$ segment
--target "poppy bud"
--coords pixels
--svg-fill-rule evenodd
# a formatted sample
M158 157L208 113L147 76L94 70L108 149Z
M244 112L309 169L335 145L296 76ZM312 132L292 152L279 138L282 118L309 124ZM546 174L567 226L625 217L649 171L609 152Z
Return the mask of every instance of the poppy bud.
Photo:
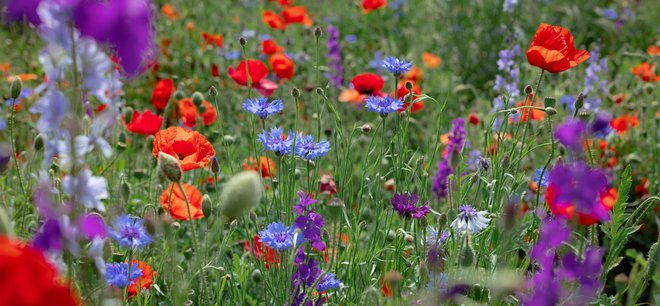
M126 135L124 132L120 132L117 143L116 148L117 146L117 150L123 151L126 147Z
M0 206L0 236L6 236L10 237L14 236L14 233L12 224L10 219L7 214L5 209L4 206Z
M249 216L250 221L255 222L257 221L257 215L254 211L250 211Z
M177 90L174 95L175 100L180 100L185 98L183 97L185 97L183 92L179 90Z
M659 243L655 242L651 247L648 253L647 263L644 274L644 278L648 280L653 278L659 270L657 269L658 265L658 261L660 260L660 250Z
M426 228L428 225L428 218L427 220L426 216L422 216L422 217L418 219L418 223L421 228Z
M546 107L545 110L546 114L550 115L548 116L553 116L557 114L557 112L555 108L553 107Z
M205 105L201 105L198 107L199 113L204 114L206 111L206 107Z
M242 37L239 38L239 43L241 46L245 46L247 42L246 38Z
M291 92L291 95L295 98L301 97L300 96L300 90L298 88L294 87Z
M211 86L209 90L209 95L212 97L216 97L218 95L218 91L217 90L215 87L216 86Z
M528 86L525 86L524 90L525 94L529 95L530 94L532 93L533 89L531 85L526 85Z
M332 128L325 128L324 130L324 134L329 137L331 136L333 131Z
M581 92L576 98L573 104L574 106L575 111L577 111L583 107L584 105L584 101L585 97Z
M396 238L396 232L392 230L388 230L386 234L386 241L389 242L393 242Z
M406 81L405 86L405 87L409 92L411 91L413 87L413 83L410 81Z
M123 201L123 203L128 203L128 201L130 197L131 191L131 187L129 183L125 180L122 180L120 187L120 194Z
M224 142L230 145L236 142L236 138L234 136L230 135L225 135L223 138Z
M617 292L622 292L628 288L629 278L626 274L622 273L620 273L614 277L615 289L616 287Z
M43 149L44 145L43 135L41 134L39 134L35 137L34 142L34 147L36 151L41 151L39 150Z
M194 92L192 96L192 101L195 106L200 107L202 104L204 99L203 95L199 92Z
M451 152L449 158L449 163L451 168L453 169L457 169L457 168L460 164L462 160L462 156L457 147L454 147Z
M373 128L370 124L365 124L361 126L361 131L365 134L370 134L372 132Z
M134 112L133 108L129 107L128 107L123 111L124 122L129 123L132 121L133 112Z
M314 32L315 37L318 39L322 36L322 30L319 26L315 27Z
M259 203L263 194L263 187L260 176L255 171L244 171L232 177L225 185L220 197L221 214L229 220L234 220L247 212Z
M22 82L20 78L18 77L13 77L13 79L10 86L10 95L12 99L18 99L22 90Z
M398 113L398 114L400 118L404 118L408 116L408 111L406 110L407 111L402 111Z
M316 88L316 93L321 96L325 96L323 89L319 87Z
M261 271L258 269L256 269L252 271L251 276L250 276L252 281L255 283L260 283L263 279L263 277Z
M502 159L501 163L502 169L506 170L507 169L508 169L510 161L509 160L509 156L507 155L505 155Z
M171 227L176 231L178 231L179 230L181 226L179 222L172 222Z
M473 265L475 260L476 255L473 247L472 246L469 236L467 236L465 245L462 250L460 255L461 265L464 267L469 267Z
M219 173L220 169L219 163L218 162L216 156L214 156L211 161L211 171L215 174Z
M182 172L181 166L178 160L174 157L168 154L159 151L158 160L158 173L167 179L173 182L179 182L182 176Z
M412 235L408 234L404 235L404 238L405 242L410 244L411 243L414 241L414 237Z
M212 203L212 201L209 195L208 194L204 194L202 198L201 204L204 215L211 215Z
M358 224L358 228L363 229L366 227L366 221L360 221Z

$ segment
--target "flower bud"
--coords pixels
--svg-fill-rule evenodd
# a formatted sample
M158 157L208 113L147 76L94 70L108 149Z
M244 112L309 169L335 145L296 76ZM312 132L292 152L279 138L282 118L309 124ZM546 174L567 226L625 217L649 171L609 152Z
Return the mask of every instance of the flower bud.
M299 89L295 87L294 87L291 92L291 95L295 98L296 98L300 97L300 93L301 94Z
M182 170L179 161L174 157L168 154L159 151L158 160L158 173L165 178L173 182L180 182L182 175Z
M250 221L255 222L257 221L257 215L254 211L250 211L249 216Z
M250 276L252 281L255 283L260 283L263 279L262 272L258 269L254 269L256 270L253 270Z
M507 155L505 155L502 159L501 163L502 169L506 170L507 169L508 169L510 163L509 156Z
M174 93L174 97L176 101L183 99L184 99L185 96L183 92L179 90L178 90Z
M241 36L239 39L239 43L241 46L245 46L247 42L246 38Z
M316 88L316 93L321 96L324 96L325 95L323 89L319 87Z
M556 98L552 97L545 97L544 100L544 105L546 108L551 107L553 108L556 107Z
M454 147L450 153L449 160L450 167L453 169L457 169L457 168L460 164L462 160L462 156L457 147Z
M225 184L220 197L220 211L223 216L230 220L234 220L246 213L260 202L263 194L263 187L260 176L255 171L244 171L234 176L228 181Z
M409 243L413 243L414 239L415 238L411 235L409 234L405 234L407 235L404 235L404 239L406 243L411 244Z
M134 112L133 108L129 107L128 107L123 111L124 122L129 123L132 121L133 112Z
M573 104L574 106L575 111L577 111L583 107L584 105L584 101L585 97L581 92L576 98Z
M211 161L211 170L214 174L218 174L220 170L220 167L218 162L216 156L214 156Z
M591 116L591 112L587 110L583 110L578 113L578 118L583 121L587 121L589 120Z
M212 201L209 195L208 194L204 194L202 198L201 204L204 215L211 215L212 205Z
M524 90L525 94L529 95L530 94L532 93L533 89L534 88L530 85L526 85L528 86L525 86Z
M620 273L614 277L614 281L615 287L618 293L622 293L628 288L629 278L626 274L622 273Z
M553 116L557 114L557 110L553 107L546 107L545 110L546 114L550 115L548 116Z
M345 207L344 203L341 199L337 198L333 198L333 199L329 201L327 205L329 214L328 219L334 222L338 222L340 219L343 213L344 207Z
M660 251L659 242L656 241L651 247L648 253L647 263L644 274L644 278L648 280L653 278L658 272L658 261L660 261Z
M370 134L372 132L373 128L370 124L365 124L361 126L361 131L365 134Z
M473 247L472 246L469 236L467 236L465 245L462 250L460 256L461 266L465 267L469 267L473 265L474 264L476 255Z
M398 297L401 285L401 284L403 280L403 276L400 272L393 270L394 271L387 272L384 277L384 281L388 288L390 290Z
M19 98L22 90L22 82L20 78L16 76L14 76L10 86L10 97L15 100ZM12 103L16 103L15 101Z
M179 230L181 226L179 222L173 222L172 221L171 226L175 231L178 231Z
M386 234L386 240L387 242L391 242L395 241L396 237L396 232L392 230L388 230Z
M644 87L644 89L645 93L649 95L653 94L654 90L654 86L651 84L647 83Z
M34 149L37 151L39 151L43 149L44 145L44 136L41 134L39 134L35 137L34 142Z
M315 27L314 32L315 37L318 39L322 36L322 30L319 26Z
M192 101L195 106L199 107L202 105L204 98L202 94L199 92L197 91L193 93L192 97Z
M198 107L199 113L204 114L206 111L206 107L205 105L201 105Z
M218 92L216 88L214 87L216 86L211 86L209 89L209 95L212 97L216 97L218 94Z

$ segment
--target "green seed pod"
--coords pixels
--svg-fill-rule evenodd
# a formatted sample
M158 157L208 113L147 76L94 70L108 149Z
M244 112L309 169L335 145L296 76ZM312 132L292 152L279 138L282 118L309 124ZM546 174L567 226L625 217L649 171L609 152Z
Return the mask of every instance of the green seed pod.
M174 157L168 154L159 151L158 160L158 173L163 177L173 182L180 182L182 175L182 170L179 161Z
M544 101L544 105L546 108L550 107L554 108L556 105L556 98L552 97L545 97L543 103Z
M204 100L204 99L203 95L199 92L195 91L192 96L192 100L193 104L197 107L200 107L202 104Z
M134 112L133 108L129 107L128 107L123 111L124 122L129 123L132 121L132 117Z
M557 110L553 107L546 107L545 110L546 114L550 115L548 116L553 116L557 114Z
M12 237L14 236L14 232L12 223L4 207L5 206L0 205L0 236L5 236Z
M239 43L241 46L245 46L247 42L246 38L242 37L239 38Z
M202 105L201 105L198 107L199 113L204 114L206 111L206 106Z
M327 218L333 222L337 222L341 219L343 212L345 206L343 201L341 199L337 198L333 198L333 199L329 201L327 206L329 214Z
M258 269L254 269L256 270L253 270L250 276L252 281L255 283L260 283L263 279L263 277L261 271Z
M391 242L395 241L396 237L396 232L392 230L388 230L386 234L386 240L387 242Z
M322 32L323 33L321 28L317 26L317 28L316 26L314 30L314 34L316 38L317 39L318 39L322 36Z
M175 100L177 101L183 99L184 99L185 96L183 92L179 90L177 90L174 95Z
M206 215L211 215L212 205L212 201L209 195L208 194L204 194L202 198L201 204L202 206L202 210L205 216Z
M528 86L525 86L524 90L525 94L529 95L530 94L532 93L533 89L534 88L530 85L526 85Z
M472 246L469 236L466 239L466 243L461 252L461 256L460 261L461 259L461 265L464 267L469 267L473 265L474 264L476 255L473 247Z
M34 149L37 151L39 151L43 149L44 145L43 135L41 134L39 134L35 137L34 142Z
M253 211L251 210L249 214L249 217L250 221L255 222L257 221L257 214Z
M22 90L22 82L20 78L16 76L14 76L10 86L10 95L12 99L18 99Z
M218 95L218 91L217 90L215 87L216 86L211 86L209 90L209 95L212 97L216 97Z
M260 177L255 171L245 171L235 175L226 183L220 197L220 213L226 218L230 220L234 220L246 213L260 202L263 195L263 185Z
M644 86L644 89L645 93L649 95L653 94L654 90L654 86L652 84L648 83Z
M291 92L291 95L295 98L296 98L300 97L300 93L301 94L299 89L295 87L294 87Z

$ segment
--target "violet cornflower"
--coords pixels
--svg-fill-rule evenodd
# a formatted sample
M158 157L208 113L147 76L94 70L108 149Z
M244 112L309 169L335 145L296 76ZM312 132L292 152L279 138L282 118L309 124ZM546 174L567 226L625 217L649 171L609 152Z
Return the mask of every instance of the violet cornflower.
M576 120L568 120L560 125L555 129L554 136L566 147L574 151L578 151L582 149L582 145L585 134L586 129L586 125L582 121Z
M325 223L325 222L322 216L314 211L310 211L304 215L298 216L295 221L295 227L301 230L302 235L305 240L310 242L311 246L319 251L324 251L326 246L321 237L321 231Z
M330 72L327 74L330 80L335 87L339 87L343 86L343 66L341 62L341 51L339 41L339 33L337 28L333 26L329 26L327 29L328 36L327 45L328 53L327 51L328 63L328 67L330 68Z
M295 145L295 155L309 161L314 160L327 155L330 149L330 143L325 139L318 142L319 143L315 142L313 135L306 135L298 134Z
M419 219L426 216L430 210L429 206L425 204L419 207L415 206L419 201L419 196L414 193L403 193L401 194L396 194L392 197L391 202L393 208L401 217L408 218Z
M387 117L389 113L396 112L403 107L403 102L400 98L396 99L388 95L382 97L368 96L365 101L365 105L369 111L378 113L382 118Z
M291 152L293 144L293 140L289 136L288 134L284 134L282 129L275 127L276 128L271 128L270 132L264 131L258 135L258 139L262 144L264 149L268 151L272 151L279 156L285 155L289 155Z
M284 251L289 249L293 246L294 232L294 226L286 226L280 222L273 222L265 229L259 232L259 236L262 242L272 249L279 251Z
M293 207L296 211L298 215L302 215L304 211L305 212L311 210L310 205L315 203L318 201L316 200L311 198L311 194L305 193L303 191L299 191L298 193L299 199L299 203L294 205Z

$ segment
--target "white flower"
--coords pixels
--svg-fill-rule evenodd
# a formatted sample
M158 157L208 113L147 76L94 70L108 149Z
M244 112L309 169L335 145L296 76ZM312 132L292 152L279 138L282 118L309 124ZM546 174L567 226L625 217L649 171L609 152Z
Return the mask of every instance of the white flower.
M469 232L473 234L480 232L488 226L490 219L485 217L489 213L486 211L478 211L471 206L467 205L462 205L459 209L459 213L456 219L451 223L451 227L452 227L459 232Z

